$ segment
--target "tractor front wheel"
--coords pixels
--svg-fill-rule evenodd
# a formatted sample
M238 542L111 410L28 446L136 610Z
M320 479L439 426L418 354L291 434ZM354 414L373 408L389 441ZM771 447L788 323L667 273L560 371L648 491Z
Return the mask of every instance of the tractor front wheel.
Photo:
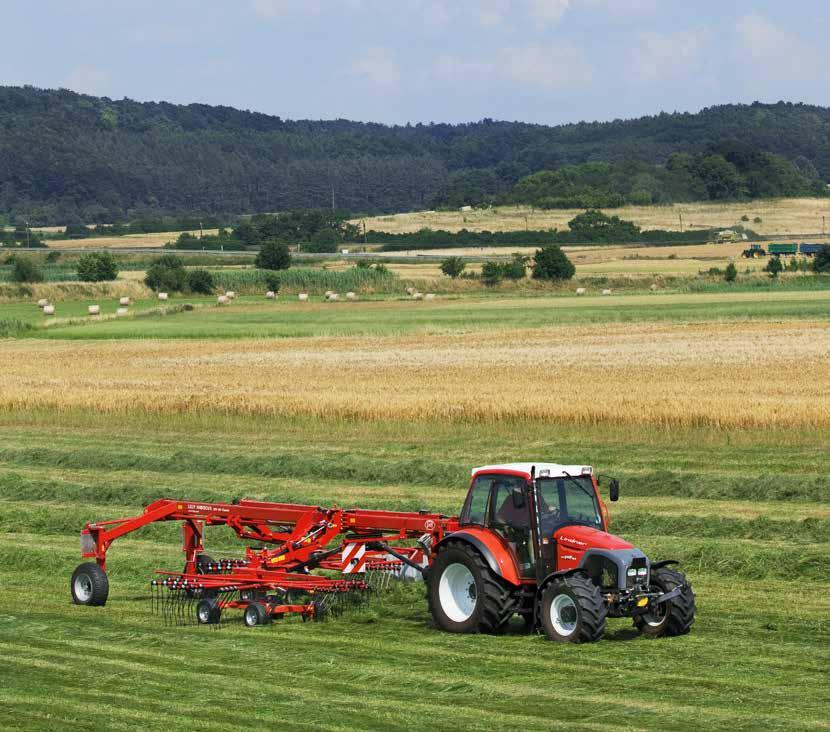
M459 633L495 633L504 626L516 609L516 594L505 582L495 575L479 552L465 542L455 541L441 548L428 574L427 581L427 595L430 611L437 626L445 631Z
M70 584L71 593L74 605L103 606L107 601L109 589L108 579L104 570L95 562L81 563L73 573Z
M652 572L650 589L664 593L668 592L678 587L682 587L680 594L674 598L658 605L647 613L635 617L634 624L642 634L651 637L684 635L689 632L694 621L695 611L695 597L691 586L682 573L667 567L661 567Z
M541 625L548 639L559 642L593 642L599 640L605 632L607 610L599 589L586 575L576 574L554 581L546 587L542 594L539 615Z

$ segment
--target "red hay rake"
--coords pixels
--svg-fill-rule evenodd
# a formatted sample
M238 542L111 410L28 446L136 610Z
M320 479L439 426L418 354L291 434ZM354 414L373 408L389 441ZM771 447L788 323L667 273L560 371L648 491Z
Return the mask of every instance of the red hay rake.
M306 620L321 620L366 603L371 589L385 589L393 578L407 579L421 576L430 562L432 547L457 528L457 519L429 512L398 512L332 508L243 500L233 503L196 503L163 498L148 505L140 516L87 524L81 533L82 556L88 560L76 569L70 586L76 604L105 605L109 589L106 571L107 552L115 540L155 522L181 521L185 565L181 572L160 570L151 582L151 607L168 625L219 624L225 610L242 609L244 624L255 627L292 614ZM204 529L208 526L227 526L246 541L264 546L246 546L244 558L214 560L203 552Z

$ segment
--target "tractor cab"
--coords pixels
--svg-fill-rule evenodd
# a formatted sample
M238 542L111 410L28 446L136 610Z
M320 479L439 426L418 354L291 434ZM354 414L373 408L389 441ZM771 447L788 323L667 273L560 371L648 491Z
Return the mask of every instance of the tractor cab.
M480 527L494 532L503 538L515 555L519 576L524 580L540 580L565 565L578 549L577 542L589 545L582 540L574 538L577 534L595 539L591 543L607 544L607 509L598 494L596 479L590 466L543 463L513 463L475 468L472 472L472 482L458 523L463 527ZM617 499L618 484L612 482L612 501ZM563 533L568 526L575 529Z

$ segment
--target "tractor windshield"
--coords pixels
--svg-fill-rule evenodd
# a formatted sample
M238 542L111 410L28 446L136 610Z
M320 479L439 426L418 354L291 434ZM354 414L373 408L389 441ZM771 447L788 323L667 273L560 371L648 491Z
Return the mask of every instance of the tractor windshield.
M571 478L543 478L538 481L539 487L537 501L540 528L543 536L549 536L560 527L569 524L581 524L602 529L602 519L592 481L589 476L575 476Z

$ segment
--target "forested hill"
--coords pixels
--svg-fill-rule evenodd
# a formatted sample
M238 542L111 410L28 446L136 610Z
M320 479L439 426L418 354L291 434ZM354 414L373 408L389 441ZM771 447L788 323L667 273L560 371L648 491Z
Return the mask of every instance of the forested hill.
M205 212L227 214L331 206L333 191L336 207L354 212L402 211L456 202L470 191L489 196L505 195L529 174L588 161L638 161L642 164L663 166L673 152L700 154L725 140L736 140L759 151L784 156L806 179L830 181L830 109L791 103L716 106L695 114L666 114L625 121L549 126L487 120L475 123L394 126L346 121L296 121L224 107L121 101L29 87L0 87L0 215L29 217L33 222L63 224L79 219L88 222L120 220L145 213Z

